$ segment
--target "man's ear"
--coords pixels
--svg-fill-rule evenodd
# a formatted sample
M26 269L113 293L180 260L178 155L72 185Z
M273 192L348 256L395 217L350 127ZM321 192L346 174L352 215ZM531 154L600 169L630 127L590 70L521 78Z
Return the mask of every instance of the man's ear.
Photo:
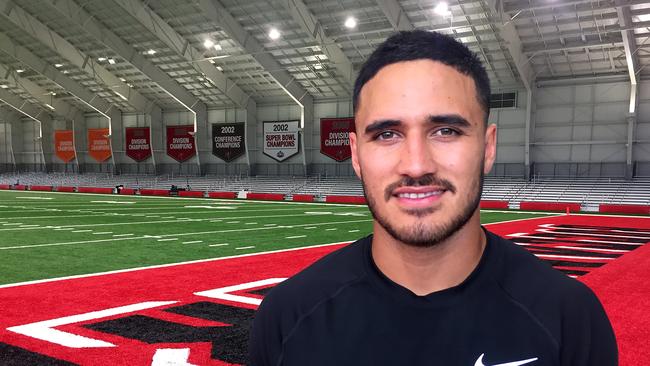
M352 165L355 172L355 173L360 180L361 178L361 172L359 163L358 152L358 144L356 132L350 132L349 134L351 153Z
M484 174L488 174L492 168L496 158L497 131L497 127L494 123L487 126L485 134L485 142L484 165Z

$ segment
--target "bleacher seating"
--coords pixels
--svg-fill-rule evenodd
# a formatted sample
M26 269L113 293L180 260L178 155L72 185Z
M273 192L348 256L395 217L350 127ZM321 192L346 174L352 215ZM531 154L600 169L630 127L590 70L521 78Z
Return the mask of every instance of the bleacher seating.
M0 173L0 184L79 187L114 187L118 185L134 189L169 189L172 185L194 191L208 191L235 192L244 191L260 193L281 193L287 195L312 195L322 201L326 195L353 196L363 196L363 189L361 183L356 177L324 177L320 176L302 177L286 177L264 176L247 177L233 176L166 176L93 174L35 173ZM520 179L486 177L482 198L486 200L510 201L511 207L518 207L519 202L574 202L586 207L602 204L625 204L650 205L650 178L636 178L632 180L601 178L584 178L580 179L556 178L535 179L531 181Z

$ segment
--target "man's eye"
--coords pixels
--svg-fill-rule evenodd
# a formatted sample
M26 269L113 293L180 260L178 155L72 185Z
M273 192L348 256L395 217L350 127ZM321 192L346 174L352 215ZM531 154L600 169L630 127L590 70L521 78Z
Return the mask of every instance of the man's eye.
M386 131L379 133L376 137L376 139L381 140L386 140L394 138L396 135L394 132L390 131Z
M450 136L459 135L459 132L451 128L441 128L435 132L435 135L446 136Z

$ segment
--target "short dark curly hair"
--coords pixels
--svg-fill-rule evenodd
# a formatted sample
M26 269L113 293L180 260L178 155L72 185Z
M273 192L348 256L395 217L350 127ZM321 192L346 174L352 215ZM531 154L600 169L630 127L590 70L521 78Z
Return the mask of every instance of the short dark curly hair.
M485 120L487 124L490 102L490 85L486 70L477 55L466 46L450 36L435 32L419 30L398 32L387 39L373 52L360 69L354 86L353 99L353 108L356 113L360 100L360 92L363 86L370 80L384 67L397 62L427 59L445 64L470 77L474 80L477 92L477 98L485 114Z

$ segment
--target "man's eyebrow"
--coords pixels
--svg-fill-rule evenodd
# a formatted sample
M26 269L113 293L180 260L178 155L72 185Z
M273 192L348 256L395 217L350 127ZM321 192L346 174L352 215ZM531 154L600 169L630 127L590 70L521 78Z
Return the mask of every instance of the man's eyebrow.
M429 122L436 124L454 125L458 127L465 128L471 127L471 123L468 120L461 116L456 114L451 114L449 115L432 115L428 117Z
M365 134L372 134L379 131L389 128L395 127L400 125L403 123L399 120L391 119L382 119L384 120L379 120L375 121L368 125L365 129Z

